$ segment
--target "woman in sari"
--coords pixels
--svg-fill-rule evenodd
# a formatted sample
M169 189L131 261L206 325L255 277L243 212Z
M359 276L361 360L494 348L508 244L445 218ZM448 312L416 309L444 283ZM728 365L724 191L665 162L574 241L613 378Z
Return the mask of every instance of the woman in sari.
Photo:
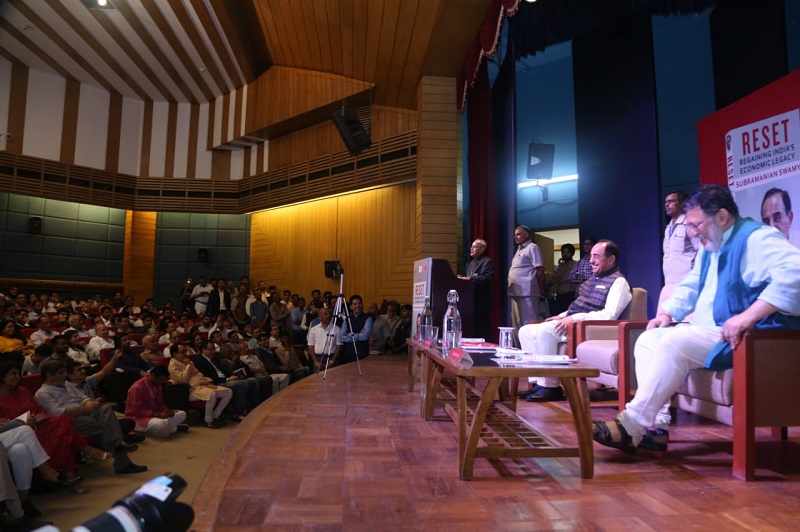
M105 461L110 455L89 445L84 437L77 432L73 424L73 418L67 415L48 415L35 399L28 389L20 385L21 379L19 368L12 361L1 361L0 366L0 423L12 420L27 413L27 423L34 429L40 444L50 458L49 463L55 469L61 471L66 482L71 482L70 486L75 493L86 493L85 489L75 479L79 479L74 456L81 451L85 457L97 461Z

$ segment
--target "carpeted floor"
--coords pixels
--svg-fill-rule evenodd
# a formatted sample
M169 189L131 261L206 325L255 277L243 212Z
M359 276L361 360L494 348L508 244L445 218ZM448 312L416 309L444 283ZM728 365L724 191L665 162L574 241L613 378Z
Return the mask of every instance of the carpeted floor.
M31 500L43 513L42 518L52 522L61 530L69 530L112 507L115 502L128 494L150 479L167 472L177 473L187 481L188 486L178 501L190 503L211 462L236 428L236 424L229 422L226 427L216 430L208 429L202 426L194 427L187 433L177 433L167 441L161 441L149 438L139 445L139 449L130 455L134 463L148 466L148 472L131 475L114 475L111 460L96 464L79 466L80 473L84 478L83 484L90 492L78 496L67 489L32 496Z

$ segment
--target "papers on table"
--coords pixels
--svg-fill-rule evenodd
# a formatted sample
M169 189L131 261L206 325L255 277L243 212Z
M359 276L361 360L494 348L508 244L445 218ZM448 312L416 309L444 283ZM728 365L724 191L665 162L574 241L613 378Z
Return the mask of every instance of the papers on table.
M476 338L474 339L462 339L460 348L467 352L478 353L494 353L497 346L495 344L484 342L483 339Z
M546 364L559 365L565 365L575 363L576 359L571 358L566 355L553 355L531 354L518 349L512 349L496 348L496 356L492 360L498 363L507 366L518 366L522 367Z

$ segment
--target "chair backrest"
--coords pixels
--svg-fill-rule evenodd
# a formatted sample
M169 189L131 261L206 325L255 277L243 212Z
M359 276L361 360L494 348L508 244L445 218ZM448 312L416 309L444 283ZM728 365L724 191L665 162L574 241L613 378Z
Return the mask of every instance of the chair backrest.
M42 383L42 378L40 374L30 374L24 375L21 379L20 384L25 387L33 394L38 390Z
M632 300L619 317L620 320L642 320L647 319L647 291L642 288L634 287L632 290Z

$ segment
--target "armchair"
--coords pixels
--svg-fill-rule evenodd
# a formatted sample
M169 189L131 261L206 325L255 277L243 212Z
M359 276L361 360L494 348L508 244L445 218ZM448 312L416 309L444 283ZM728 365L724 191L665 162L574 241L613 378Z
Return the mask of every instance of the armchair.
M581 364L600 369L600 377L587 379L619 390L619 407L621 411L630 399L630 390L635 388L635 376L633 357L620 357L620 353L632 352L632 348L641 333L645 330L647 310L647 291L641 288L632 288L632 301L621 315L619 320L596 321L592 320L577 323L574 355Z
M673 405L685 410L733 426L733 476L743 480L753 480L755 476L755 427L772 427L772 437L785 440L789 437L787 427L800 425L800 410L797 397L797 384L800 380L800 330L762 330L747 332L734 352L734 368L724 371L697 369L692 371L686 381L673 398Z

